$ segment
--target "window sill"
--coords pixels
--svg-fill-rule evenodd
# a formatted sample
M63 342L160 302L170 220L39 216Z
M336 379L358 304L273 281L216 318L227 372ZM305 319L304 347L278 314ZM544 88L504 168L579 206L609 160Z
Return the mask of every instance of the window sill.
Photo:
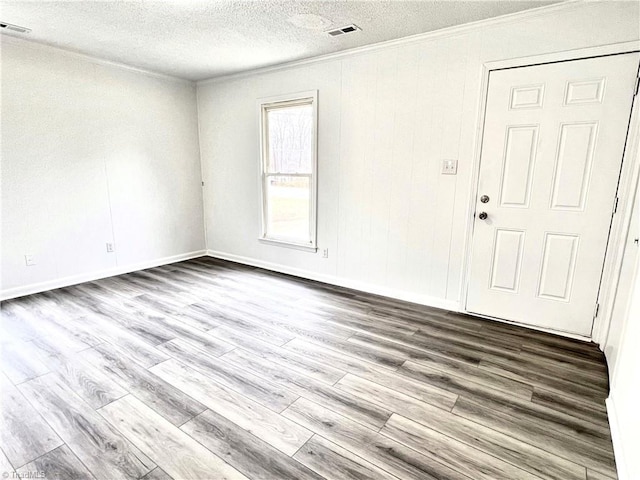
M262 243L274 245L303 251L312 252L317 252L317 247L314 245L302 244L284 240L280 240L268 238L262 238L257 239Z

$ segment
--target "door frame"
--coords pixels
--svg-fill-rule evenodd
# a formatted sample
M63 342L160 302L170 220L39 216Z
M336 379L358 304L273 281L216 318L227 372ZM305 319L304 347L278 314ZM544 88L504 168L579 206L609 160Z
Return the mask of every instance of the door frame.
M489 75L491 71L613 55L627 53L640 52L640 41L631 41L600 46L503 60L485 62L481 67L480 97L478 104L478 117L476 121L476 134L469 189L471 193L468 201L463 268L461 279L460 311L473 315L584 340L590 340L599 344L602 349L606 343L622 261L625 239L630 225L634 188L640 175L640 94L633 99L631 116L617 189L618 207L613 217L606 251L598 296L596 301L601 306L593 323L591 336L585 337L533 326L470 312L466 309L471 271L471 258L480 169L480 164L489 82Z

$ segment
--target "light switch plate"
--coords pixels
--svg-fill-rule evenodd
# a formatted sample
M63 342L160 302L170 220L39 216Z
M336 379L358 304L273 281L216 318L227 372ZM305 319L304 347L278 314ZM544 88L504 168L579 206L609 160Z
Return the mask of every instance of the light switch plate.
M447 159L442 161L442 169L441 174L456 175L457 173L457 160L456 160Z
M36 264L35 256L32 254L26 254L25 256L24 254L25 261L25 265L28 266L32 266Z

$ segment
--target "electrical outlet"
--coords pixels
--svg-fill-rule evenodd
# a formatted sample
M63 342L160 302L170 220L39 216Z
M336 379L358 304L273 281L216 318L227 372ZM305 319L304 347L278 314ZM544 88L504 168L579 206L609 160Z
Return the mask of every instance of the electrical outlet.
M25 265L28 266L32 266L36 264L35 256L32 254L26 254L25 256L24 254L25 261Z
M329 250L330 249L327 248L323 249L322 254L323 258L328 258L329 256Z
M109 242L106 243L106 248L107 252L111 253L114 252L114 244Z
M441 174L456 175L457 173L457 160L443 160L442 163L442 169Z

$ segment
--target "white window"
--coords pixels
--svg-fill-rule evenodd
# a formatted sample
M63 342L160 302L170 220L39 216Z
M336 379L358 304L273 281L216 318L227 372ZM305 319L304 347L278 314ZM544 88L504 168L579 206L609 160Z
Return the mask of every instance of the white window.
M317 90L288 96L260 100L261 163L262 211L262 227L261 240L316 251L316 156L317 134Z

